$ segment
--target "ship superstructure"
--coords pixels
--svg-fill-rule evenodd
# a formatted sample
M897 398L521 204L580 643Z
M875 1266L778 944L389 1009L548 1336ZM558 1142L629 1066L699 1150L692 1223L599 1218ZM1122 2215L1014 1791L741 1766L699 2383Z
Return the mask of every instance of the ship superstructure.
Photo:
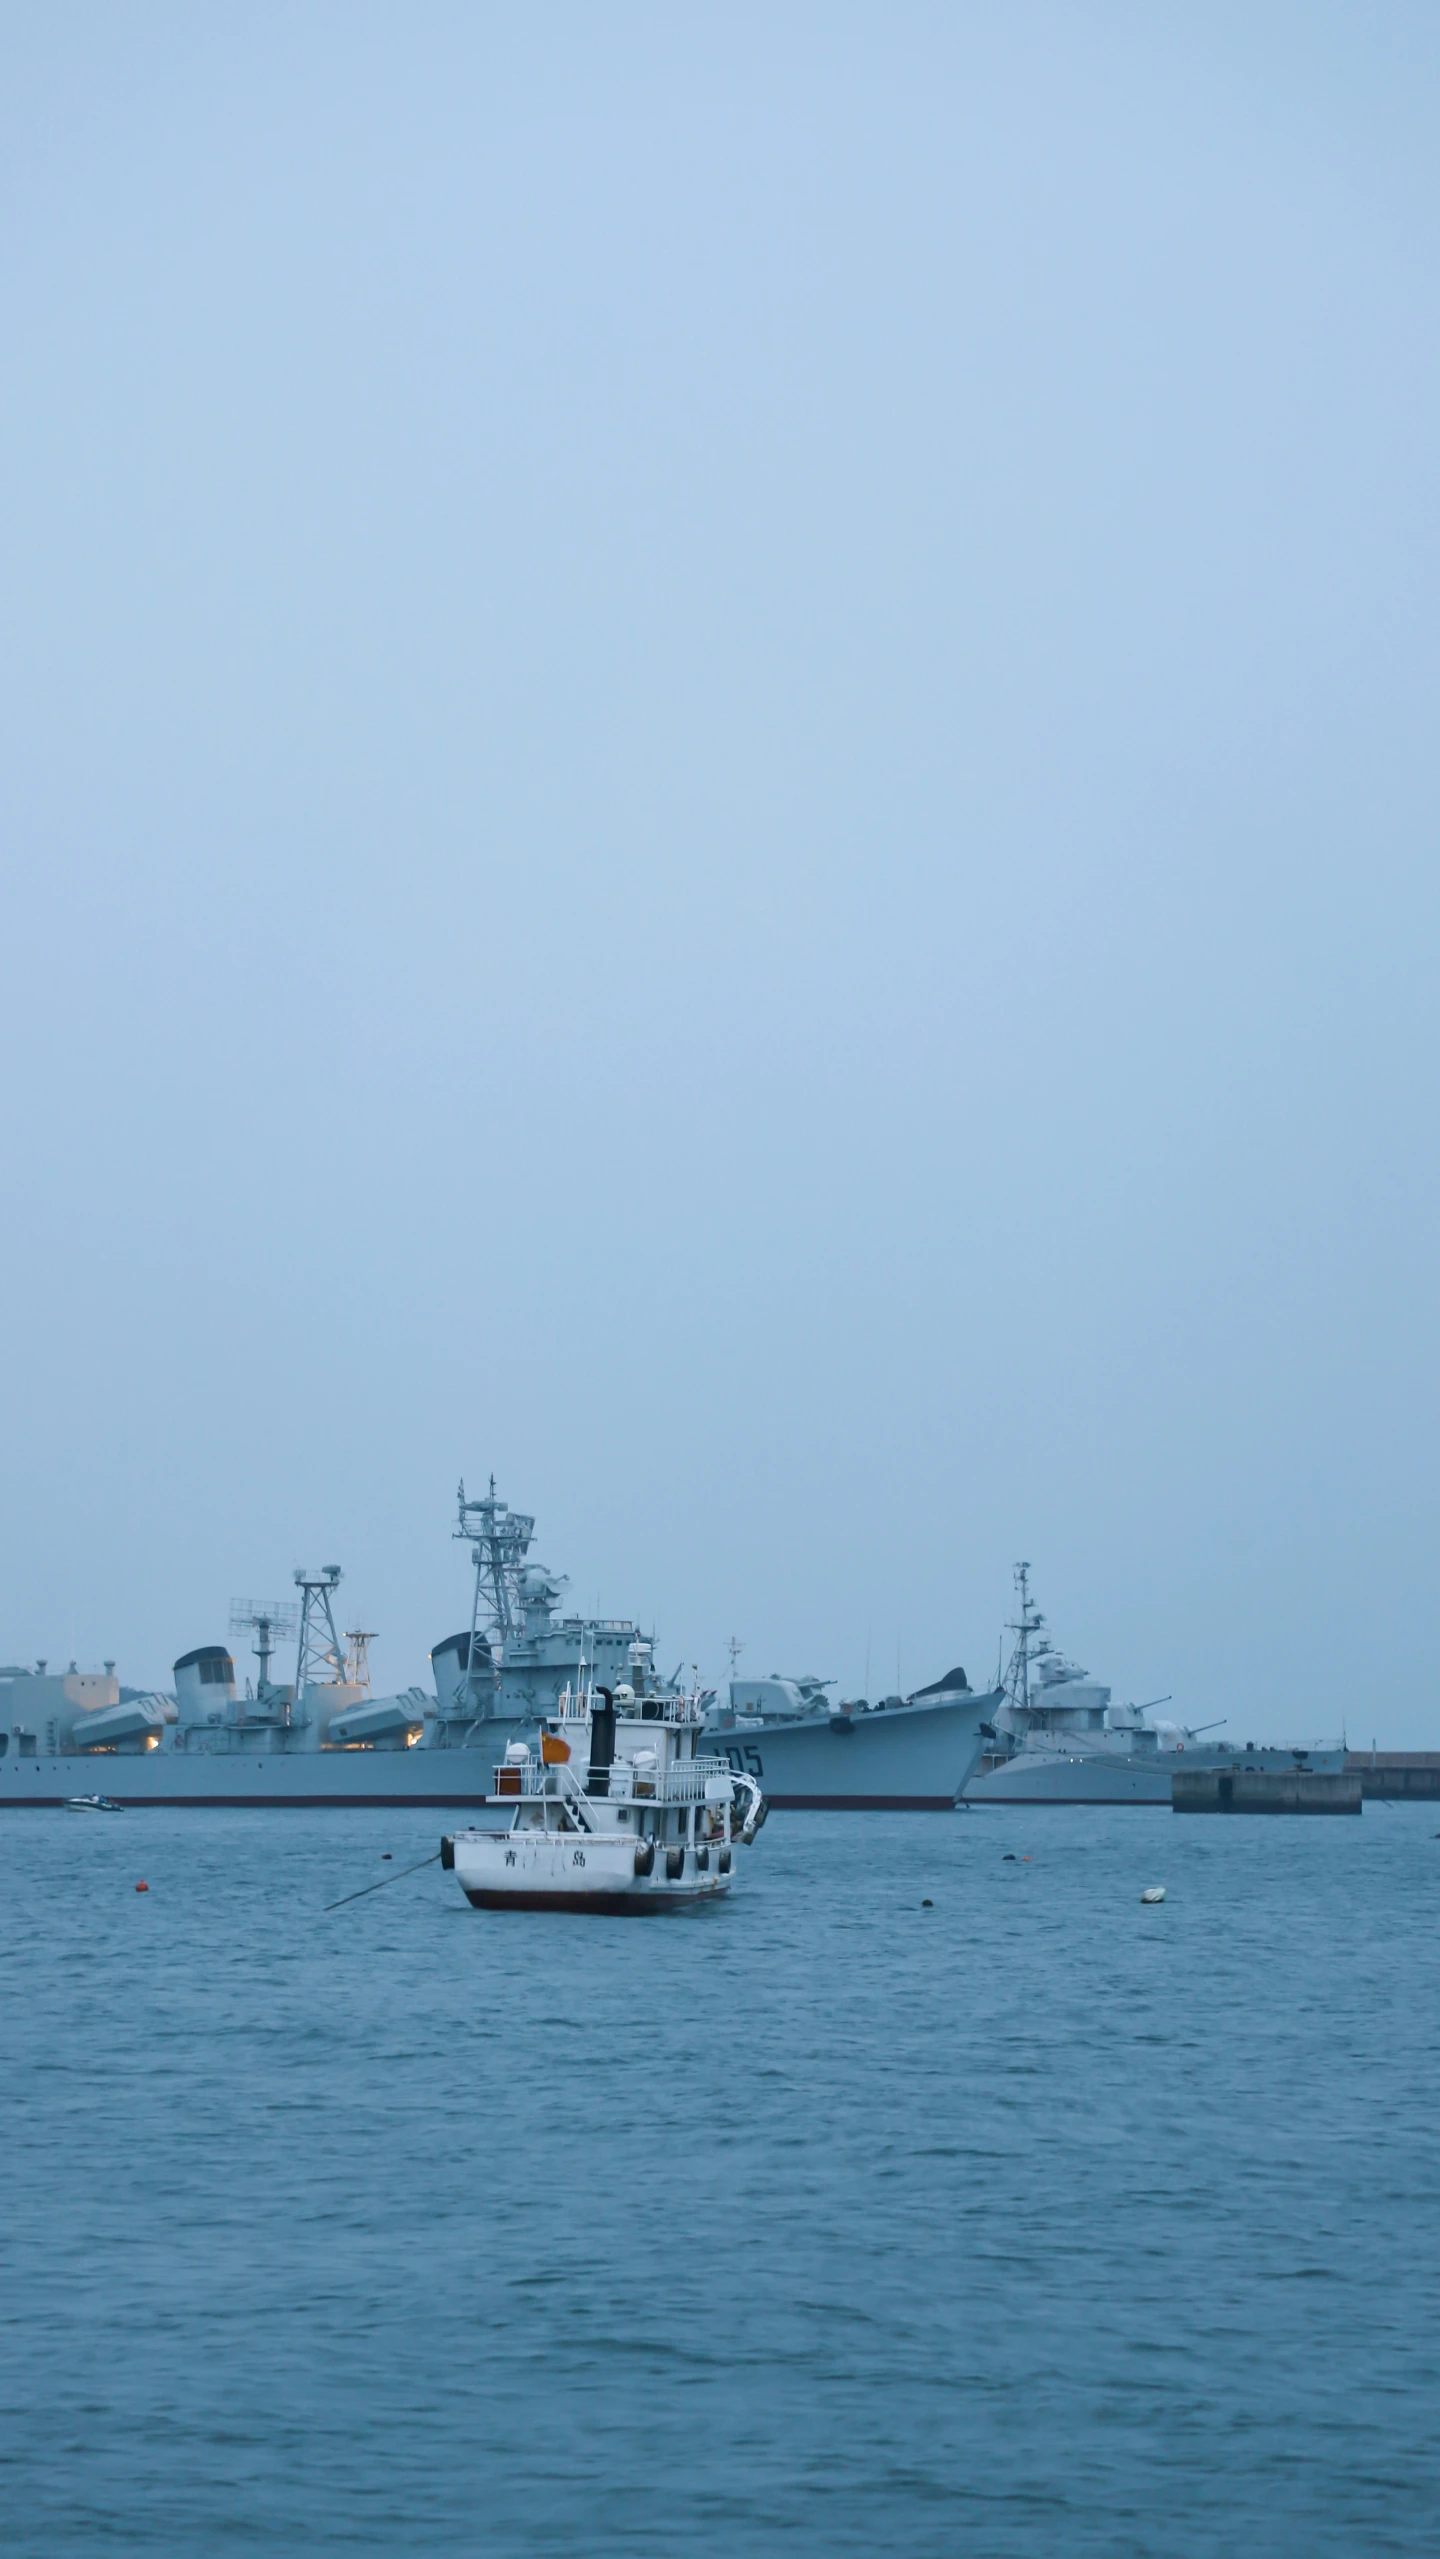
M249 1638L256 1669L241 1680L231 1643L202 1643L177 1658L170 1695L122 1689L110 1663L103 1674L0 1669L0 1806L63 1804L96 1790L127 1804L418 1804L456 1810L484 1805L494 1764L512 1741L538 1749L540 1723L588 1682L652 1699L676 1692L654 1669L653 1643L631 1619L588 1619L559 1613L565 1580L530 1559L535 1521L498 1500L493 1477L485 1497L470 1501L460 1485L457 1536L469 1543L473 1572L470 1624L433 1648L434 1686L375 1698L369 1681L370 1630L342 1630L336 1613L341 1567L296 1568L290 1601L232 1601L230 1638ZM293 1643L293 1676L275 1675Z
M586 1675L597 1685L616 1687L638 1672L642 1684L651 1679L653 1643L631 1619L556 1615L568 1581L530 1558L536 1521L497 1499L493 1475L485 1496L471 1500L460 1482L455 1537L471 1545L473 1592L470 1625L431 1650L435 1689L426 1736L434 1748L491 1750L497 1723L519 1730L556 1713L562 1692L578 1690Z

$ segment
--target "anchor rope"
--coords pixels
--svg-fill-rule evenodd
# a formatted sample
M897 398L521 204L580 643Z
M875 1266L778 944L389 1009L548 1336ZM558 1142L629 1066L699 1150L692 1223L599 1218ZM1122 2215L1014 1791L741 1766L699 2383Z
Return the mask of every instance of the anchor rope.
M431 1855L408 1868L399 1870L395 1877L381 1879L376 1883L341 1897L336 1901L324 1906L323 1915L369 1893L412 1875L432 1863L439 1861L442 1852L438 1850Z

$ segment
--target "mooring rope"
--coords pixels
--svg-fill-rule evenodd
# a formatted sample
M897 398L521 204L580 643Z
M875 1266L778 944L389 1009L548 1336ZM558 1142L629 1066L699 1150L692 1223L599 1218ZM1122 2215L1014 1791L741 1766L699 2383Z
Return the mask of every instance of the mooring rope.
M324 1907L323 1915L369 1893L412 1875L432 1863L439 1861L442 1852L437 1850L432 1855L412 1866L398 1871L395 1877L381 1879L376 1883L353 1892Z

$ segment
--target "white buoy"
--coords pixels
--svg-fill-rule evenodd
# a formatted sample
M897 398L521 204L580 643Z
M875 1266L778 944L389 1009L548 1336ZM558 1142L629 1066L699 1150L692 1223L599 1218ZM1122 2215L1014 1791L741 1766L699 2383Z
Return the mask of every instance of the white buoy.
M1162 1903L1166 1900L1166 1892L1164 1887L1150 1887L1143 1890L1140 1896L1141 1903L1150 1905Z

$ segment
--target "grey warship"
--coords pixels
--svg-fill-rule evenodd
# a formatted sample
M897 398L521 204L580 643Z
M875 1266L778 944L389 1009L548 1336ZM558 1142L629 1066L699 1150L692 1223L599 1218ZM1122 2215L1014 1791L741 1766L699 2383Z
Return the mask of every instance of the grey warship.
M767 1802L775 1809L950 1811L961 1796L994 1733L993 1716L1003 1702L1003 1691L975 1692L958 1666L909 1696L830 1705L824 1692L836 1683L809 1675L752 1680L730 1679L728 1707L712 1714L706 1737L709 1746L761 1781Z
M494 1479L478 1500L459 1487L456 1538L468 1543L473 1575L470 1623L432 1648L433 1688L372 1696L365 1630L342 1632L335 1614L341 1568L296 1569L291 1603L233 1603L230 1633L251 1636L259 1673L241 1690L230 1645L203 1642L176 1659L173 1692L122 1687L110 1662L102 1673L0 1667L0 1807L61 1806L98 1791L118 1805L311 1807L365 1804L459 1810L483 1807L508 1745L537 1742L567 1689L630 1690L642 1719L678 1695L682 1663L666 1678L656 1668L654 1638L632 1620L563 1613L564 1579L531 1559L536 1521L497 1498ZM958 1670L907 1700L831 1711L820 1680L733 1683L727 1707L702 1690L708 1745L758 1781L777 1808L949 1809L978 1763L996 1698L972 1692ZM294 1676L272 1677L276 1655L294 1637Z
M0 1667L0 1807L65 1805L103 1785L106 1796L122 1806L412 1806L451 1810L483 1807L508 1742L537 1739L540 1720L554 1716L564 1690L583 1681L656 1692L652 1643L630 1619L589 1620L556 1613L564 1581L528 1559L536 1522L498 1499L492 1477L487 1495L472 1501L459 1486L457 1536L471 1546L473 1593L470 1624L433 1648L434 1685L377 1698L370 1693L367 1632L340 1630L335 1613L341 1567L296 1570L294 1602L232 1605L231 1632L252 1633L259 1671L241 1693L229 1644L203 1643L177 1658L172 1693L121 1687L110 1662L103 1673ZM293 1678L272 1678L274 1657L292 1635L296 1646Z
M995 1732L966 1791L970 1804L1171 1804L1171 1775L1200 1768L1259 1768L1335 1773L1345 1766L1345 1741L1276 1746L1207 1739L1221 1724L1191 1727L1155 1715L1166 1697L1141 1705L1112 1703L1112 1691L1059 1651L1049 1637L1044 1614L1031 1599L1028 1561L1015 1565L1017 1613L1008 1630L1016 1638L994 1717Z

